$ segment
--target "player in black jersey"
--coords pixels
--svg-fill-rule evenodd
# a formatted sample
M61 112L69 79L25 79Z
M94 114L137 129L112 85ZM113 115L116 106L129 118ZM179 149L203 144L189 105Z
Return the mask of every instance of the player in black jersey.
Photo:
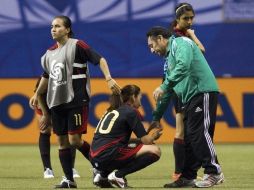
M52 38L56 41L55 45L48 49L41 59L41 63L44 70L43 76L37 89L34 95L30 100L30 105L37 107L38 101L38 96L46 92L47 90L47 104L50 110L51 114L53 129L54 132L57 136L59 144L59 157L65 176L61 183L55 187L58 188L78 188L73 178L71 151L70 147L73 146L81 152L88 161L90 146L87 142L82 140L81 135L87 132L88 109L90 94L90 79L89 75L88 62L100 66L100 68L103 73L109 87L114 93L120 93L120 88L110 74L106 60L83 41L72 38L73 34L71 26L71 19L65 16L56 16L53 20L51 26L51 32Z
M137 109L141 106L141 92L139 87L135 85L128 85L121 89L121 95L117 95L113 94L111 98L111 105L98 123L91 146L90 155L90 160L93 166L99 171L94 179L94 183L99 186L101 181L108 181L113 185L123 188L127 187L127 181L125 178L126 175L133 173L146 167L159 160L161 153L160 148L154 144L154 141L160 137L162 128L155 131L151 134L148 135L141 121L141 116ZM128 143L132 132L140 139L140 143L138 143L134 146Z
M46 97L47 93L43 93L45 94L40 95L38 101L38 107L32 108L35 110L38 120L40 132L39 137L39 149L44 170L44 178L46 179L50 178L54 178L54 173L51 165L50 148L50 140L52 128L50 112L46 102ZM80 176L77 171L74 167L75 164L76 150L74 147L71 147L72 160L73 176L75 178L79 178ZM34 92L35 92L39 84L41 78L39 78L36 84Z

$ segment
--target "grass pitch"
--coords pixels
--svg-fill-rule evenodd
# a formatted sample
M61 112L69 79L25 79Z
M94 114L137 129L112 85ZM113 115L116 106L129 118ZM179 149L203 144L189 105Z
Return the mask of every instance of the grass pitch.
M24 190L33 189L52 189L54 185L59 183L63 174L58 157L57 146L52 146L51 153L52 161L52 165L55 175L55 179L43 179L43 170L38 148L36 145L0 145L0 189L26 189ZM254 165L253 161L254 157L254 144L217 144L216 149L226 180L223 184L213 187L213 189L254 189ZM136 189L163 189L162 186L170 181L170 176L174 169L174 162L172 150L172 145L160 145L162 152L162 157L158 162L136 173L127 176L128 184ZM92 184L92 174L91 167L87 161L82 158L81 154L77 151L76 165L75 167L82 177L76 180L78 185L79 189L93 189L97 188ZM202 176L202 168L200 171L200 176Z

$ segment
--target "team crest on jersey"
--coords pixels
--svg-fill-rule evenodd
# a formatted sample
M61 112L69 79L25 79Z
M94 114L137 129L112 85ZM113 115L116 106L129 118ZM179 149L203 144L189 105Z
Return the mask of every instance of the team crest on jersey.
M63 67L65 67L63 63L56 63L56 60L53 60L52 63L52 68L50 74L50 78L54 79L53 80L54 86L53 85L53 90L56 90L57 87L63 85L67 83L66 78L65 68Z

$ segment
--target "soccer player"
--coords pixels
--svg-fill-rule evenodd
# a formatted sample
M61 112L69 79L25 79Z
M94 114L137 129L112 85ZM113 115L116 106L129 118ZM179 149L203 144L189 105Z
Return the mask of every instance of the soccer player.
M91 146L90 155L92 165L101 172L93 179L97 180L95 184L97 185L108 180L113 186L113 184L120 188L127 188L127 181L125 177L130 174L140 170L159 160L161 153L159 147L154 144L154 141L160 137L162 128L156 130L152 130L148 135L141 121L141 116L137 109L141 106L141 92L139 87L135 85L128 85L123 87L120 96L113 94L111 98L111 104L107 111L98 123ZM132 132L140 139L140 143L137 143L136 146L127 146Z
M38 107L34 107L35 113L36 112L39 123L40 132L39 137L39 149L43 165L44 171L44 178L46 179L50 178L54 178L54 175L53 170L51 165L50 150L50 139L52 127L51 122L50 112L48 107L46 103L46 93L40 95L38 101ZM75 163L76 151L76 149L72 147L71 149L72 157L72 163L73 177L75 178L79 178L80 176L77 171L74 167ZM39 84L41 78L39 78L36 85L34 92L35 92Z
M180 36L184 36L188 37L193 40L203 53L205 52L205 48L204 46L195 34L195 31L192 29L190 28L192 27L195 15L195 12L191 4L187 3L179 3L175 8L175 20L171 23L170 28L169 27L171 33L176 37Z
M175 108L176 116L176 130L174 139L173 144L173 151L175 159L175 171L172 175L172 180L175 181L180 177L182 172L184 168L185 153L184 136L184 128L183 121L182 106L183 106L181 101L174 92L172 97L165 94L161 101L157 105L156 109L153 113L153 122L159 122L162 117L165 110L171 99L173 99ZM195 15L194 9L190 4L186 3L181 3L176 6L175 11L175 20L171 24L169 32L175 37L185 36L190 38L195 42L202 52L205 52L205 49L203 45L197 37L194 32L191 28ZM164 81L168 67L168 61L166 60L164 64L164 74L163 81ZM152 54L154 49L151 49Z
M176 182L175 180L175 187L185 187L194 185L197 187L210 187L216 184L223 182L224 178L221 168L216 159L217 158L212 140L216 118L217 101L219 90L215 77L201 51L195 43L190 39L186 37L178 37L178 38L166 36L167 30L162 27L152 27L147 33L148 43L149 47L153 49L155 53L161 56L164 56L169 63L169 67L163 84L156 88L153 94L156 101L159 102L163 94L168 94L170 97L170 92L174 91L184 104L184 139L186 150L186 157L182 174ZM203 166L205 175L201 181L195 181L197 175L197 171L201 165ZM166 186L166 188L172 188L172 186Z
M55 188L77 188L77 185L73 178L72 163L71 146L73 146L81 152L88 161L89 159L89 155L90 145L81 138L82 134L86 133L87 129L88 109L90 93L90 81L88 63L89 62L95 65L99 65L109 87L113 93L120 93L120 88L111 76L106 60L88 45L84 41L72 38L73 35L70 18L66 16L56 16L53 20L51 26L51 32L52 38L56 41L55 45L48 49L41 59L41 63L44 70L43 76L37 89L30 101L30 105L37 106L39 96L47 91L47 104L50 110L51 114L53 129L54 133L57 135L59 146L59 157L65 176L59 185L56 185Z

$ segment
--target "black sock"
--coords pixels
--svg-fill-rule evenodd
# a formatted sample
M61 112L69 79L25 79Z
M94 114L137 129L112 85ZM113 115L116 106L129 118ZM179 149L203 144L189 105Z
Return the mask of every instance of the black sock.
M72 147L71 148L72 162L72 168L74 168L75 164L76 152L76 148Z
M184 165L185 153L185 147L184 140L182 139L175 138L173 144L173 149L175 160L175 173L179 174L183 172Z
M52 169L51 165L50 154L50 134L46 134L40 133L39 138L39 148L42 161L44 169L44 171L47 167L48 168Z
M88 143L85 141L84 140L82 146L77 149L84 155L87 160L89 160L89 155L90 147L89 143Z
M119 170L115 172L116 177L122 178L131 173L133 173L142 169L146 167L159 160L160 157L158 155L151 153L147 153L138 157L132 162L128 164L124 167Z
M65 148L67 149L60 149L59 152L59 157L64 173L66 178L71 181L74 181L73 177L72 164L72 157L70 148Z

